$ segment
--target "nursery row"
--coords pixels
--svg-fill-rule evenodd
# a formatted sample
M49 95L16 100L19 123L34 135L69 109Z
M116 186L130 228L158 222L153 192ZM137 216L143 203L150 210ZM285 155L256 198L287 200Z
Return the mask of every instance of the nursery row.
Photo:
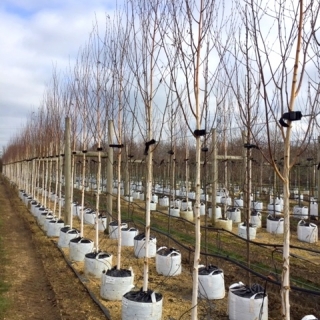
M58 245L66 250L70 260L79 262L83 261L83 272L90 277L92 276L100 279L100 298L108 300L122 300L122 309L130 308L130 314L135 311L132 301L127 299L122 299L123 292L121 288L130 291L134 285L134 279L139 271L134 272L130 268L122 270L117 273L112 262L113 255L103 251L98 253L94 251L94 242L86 237L81 237L79 232L76 228L64 227L63 221L57 219L47 210L25 193L20 192L20 196L26 204L30 206L32 213L49 237L59 237ZM240 283L230 284L228 299L228 311L230 319L252 319L261 313L262 319L268 319L268 298L263 287L256 285L249 287ZM182 269L181 254L179 250L163 247L157 248L157 239L151 236L148 249L150 257L154 257L156 273L168 277L180 276ZM199 268L199 292L201 299L222 299L225 295L224 275L221 269L210 265L206 267ZM134 259L141 260L145 255L145 234L138 234L138 229L123 222L120 228L122 247L132 247ZM78 204L73 204L73 216L80 220L82 218L87 226L93 226L97 218L99 222L99 230L103 231L107 226L107 218L101 215L96 218L94 210L82 209ZM109 223L109 239L119 239L119 227L117 223ZM163 298L158 301L159 296L155 293L154 301L151 296L148 301L153 304L153 310L161 315L162 303L161 308L157 305ZM146 319L162 319L151 314L145 309ZM252 300L250 300L254 295L255 307L252 309ZM307 316L302 319L316 319L315 317ZM239 312L243 313L243 318L239 318ZM39 197L43 190L39 190ZM143 294L143 302L146 298ZM125 319L123 312L121 317ZM55 196L51 195L52 200Z

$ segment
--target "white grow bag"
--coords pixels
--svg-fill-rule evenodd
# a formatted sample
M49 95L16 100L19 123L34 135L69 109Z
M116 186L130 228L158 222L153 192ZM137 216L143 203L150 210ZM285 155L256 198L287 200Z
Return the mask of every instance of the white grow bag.
M281 205L278 203L275 204L271 203L270 204L269 203L267 207L268 211L268 214L272 214L279 215L281 214Z
M266 227L267 232L275 234L283 234L284 230L284 219L282 218L278 218L274 219L270 216L268 216L267 221L267 229Z
M229 287L228 304L228 308L229 320L268 320L268 296L263 292L263 288L259 286L261 290L253 291L241 282L233 284Z
M125 294L122 299L122 320L137 320L135 319L144 320L162 320L162 305L163 299L161 294L153 292L151 294L151 302L133 301L136 295L140 295L140 291L132 291Z
M216 220L221 218L222 216L222 212L221 207L217 206L216 205L215 211L215 215L214 219ZM210 219L214 218L212 216L212 208L209 208L208 211L208 215Z
M227 204L225 205L231 206L231 200L232 202L231 197L227 197L223 196L221 198L221 203L223 204Z
M38 218L38 222L40 226L44 227L44 224L47 218L52 219L53 217L53 215L51 211L48 211L46 210L44 211L40 214Z
M177 207L175 207L171 206L168 210L168 214L171 216L178 217L180 216L180 209Z
M98 218L98 230L100 231L104 231L107 227L107 217L102 215L99 215Z
M32 215L36 217L38 209L42 206L38 203L36 202L32 204L31 207L31 211Z
M232 220L233 223L237 223L241 222L241 212L239 208L229 208L226 213L226 217L230 220Z
M109 238L112 239L118 239L118 223L117 221L113 221L109 223ZM126 228L128 227L127 223L121 223L121 225L120 229L122 228Z
M38 220L42 213L47 212L49 211L43 206L38 207L38 205L35 209L35 216L37 219Z
M305 242L312 243L316 243L318 240L318 228L316 224L312 223L307 224L304 220L300 220L297 227L297 235L299 240Z
M205 204L201 202L199 206L200 216L201 216L205 215L206 211L205 213L206 208ZM193 210L195 215L195 209L196 209L194 205Z
M155 211L157 206L157 203L152 200L150 203L150 211Z
M48 215L44 221L43 225L43 229L46 233L47 232L49 224L50 221L55 219L55 218L52 214L48 214Z
M181 200L180 199L176 199L174 202L174 206L180 209L181 209Z
M66 248L69 247L69 243L71 239L78 237L79 233L79 232L77 229L71 228L69 226L65 226L60 229L58 244L58 246L62 248Z
M238 235L242 238L247 239L247 227L245 223L240 223L238 226ZM254 240L256 237L256 227L255 225L251 225L250 227L249 225L249 240Z
M223 299L225 296L225 287L224 274L222 270L214 266L210 265L207 267L203 266L198 269L199 295L200 298L212 300L215 299Z
M258 201L254 201L256 202L251 202L251 205L252 209L259 211L262 211L263 209L263 203Z
M193 222L194 218L193 210L181 210L180 213L181 218L185 219L189 221Z
M139 258L147 256L146 255L146 244L145 235L143 234L138 234L138 235L134 237L134 255ZM155 257L156 253L156 247L157 239L154 237L150 236L149 242L148 245L148 257Z
M133 202L133 196L126 195L124 198L125 201L129 202Z
M103 270L107 270L112 268L112 261L113 257L112 254L111 254L104 252L95 253L97 252L91 252L86 254L85 253L84 264L84 272L86 275L90 275L99 278L101 277Z
M69 256L70 260L75 261L83 261L85 257L85 254L92 252L94 244L95 243L91 240L86 238L78 237L70 240L69 245Z
M54 219L49 222L49 223L47 231L47 236L50 237L58 237L60 233L61 228L65 227L64 226L64 221L60 219Z
M295 207L294 205L293 212L293 216L294 218L303 219L307 219L308 217L308 207L306 206L300 206L296 205Z
M156 259L156 270L158 274L161 274L165 276L173 276L180 275L181 273L181 253L177 250L173 248L168 249L167 247L161 247L157 250Z
M121 230L121 246L128 246L133 247L134 245L134 237L139 233L138 229L134 228L122 227Z
M140 200L140 192L138 191L134 192L133 192L132 196L134 200L135 199Z
M87 224L93 225L95 224L96 212L95 212L91 209L87 209L85 210L84 211L84 223Z
M75 203L74 204L73 202L72 207L73 216L80 216L80 212L81 206L79 204Z
M107 274L108 271L104 271L102 272L101 281L100 294L103 299L110 300L121 300L123 295L131 290L134 286L133 281L134 283L134 275L132 271L131 269L131 276L115 277Z
M162 206L169 206L169 198L166 196L165 196L159 199L159 205Z
M244 201L242 200L244 199L234 199L234 207L244 208L243 207Z
M189 208L192 208L192 201L190 201L185 199L181 201L181 208L179 209L184 210L185 210Z
M311 201L310 206L310 215L313 216L318 217L318 203L315 201Z
M225 219L220 218L216 220L215 219L215 224L216 228L220 228L228 231L232 231L232 220L231 220L227 218Z
M152 199L151 199L154 203L158 203L158 195L154 194L152 195Z
M250 217L250 223L254 225L258 228L261 228L262 224L262 217L260 212L256 211L252 211Z

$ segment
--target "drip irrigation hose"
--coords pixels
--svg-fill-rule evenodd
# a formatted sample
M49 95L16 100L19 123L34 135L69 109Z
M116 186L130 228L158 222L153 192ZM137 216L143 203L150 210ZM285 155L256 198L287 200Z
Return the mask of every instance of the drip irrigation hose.
M274 285L281 286L280 282L276 280L270 279L270 277L264 275L252 269L247 267L240 262L236 260L231 258L227 255L216 254L203 252L201 250L200 255L207 256L224 260L229 262L237 266L259 278ZM280 248L284 246L280 244L269 244L248 240L241 237L227 230L221 228L217 228L201 226L202 229L207 228L209 231L224 232L228 233L232 236L247 242L248 241L252 244L262 247L267 247ZM195 251L188 246L185 245L166 233L156 228L152 227L151 226L151 230L160 234L170 239L175 243L191 253ZM320 297L320 291L311 290L299 287L294 286L290 286L290 289L293 291L301 292L315 295ZM290 245L290 248L295 249L302 250L314 253L320 254L320 251L307 248L303 248L298 246ZM139 224L145 226L145 224L141 221L131 219L127 222L132 222L136 225ZM183 220L191 225L194 225L194 223L180 217L179 220ZM166 214L160 211L156 210L152 212L155 213L162 214L166 217ZM136 203L131 205L134 207L134 205L141 209L145 209L140 205ZM132 217L135 209L132 209L131 216ZM109 214L111 217L113 216Z
M273 248L279 247L283 247L283 245L281 244L271 244L258 242L256 241L248 240L239 236L228 230L226 230L222 228L218 228L201 226L201 229L207 229L210 231L222 232L229 233L230 235L239 239L246 242L249 241L251 245L252 244L263 247L275 247ZM296 249L309 252L320 254L320 251L312 249L306 248L301 247L293 245L289 245L291 249ZM194 225L194 223L188 220L181 217L177 218L190 224L190 225ZM162 214L162 215L166 216L166 214L160 211L156 210L155 209L154 213ZM140 204L135 204L138 208L143 209L145 208L139 205ZM178 217L173 217L176 218Z
M64 253L61 248L58 247L54 241L52 241L56 246L64 258L70 268L74 273L77 277L88 293L93 301L94 301L104 314L105 315L107 319L111 320L111 317L109 311L99 300L95 295L88 287L86 284L87 279L83 276L74 268L69 260Z
M70 268L74 273L77 277L86 290L90 296L91 298L101 310L104 314L107 319L111 320L111 317L108 309L105 307L88 287L85 282L87 281L85 277L80 274L72 265L71 263L62 250L52 238L51 241L60 252L64 258ZM45 232L37 222L36 218L32 215L33 219L35 220L37 225L39 229L43 232L44 236L46 236ZM28 208L26 209L30 212Z
M208 257L218 258L229 262L249 272L255 276L263 280L278 286L281 286L281 282L269 278L269 277L259 273L250 268L247 267L241 263L236 260L233 259L226 255L221 255L212 253L208 253L201 251L200 254L204 256L210 256ZM156 228L152 227L150 229L155 232L160 234L168 238L169 238L178 245L190 252L194 252L194 250L188 246L185 245L174 238L170 235L169 235L164 232ZM316 291L303 288L294 286L290 286L290 289L293 291L301 292L315 295L320 296L320 291ZM223 229L216 229L222 231L226 231ZM139 221L140 224L144 225L145 224Z

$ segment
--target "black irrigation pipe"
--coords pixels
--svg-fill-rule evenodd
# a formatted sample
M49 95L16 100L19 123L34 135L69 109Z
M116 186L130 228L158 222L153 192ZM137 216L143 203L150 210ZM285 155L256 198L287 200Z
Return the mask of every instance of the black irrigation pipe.
M239 236L228 230L222 229L224 228L220 228L206 227L210 230L215 231L222 231L228 233L233 236L238 238L242 240L242 241L249 242L252 244L263 247L275 247L273 248L283 247L283 244L273 244L263 243L255 241L245 239ZM302 247L297 246L293 245L290 245L290 248L299 250L306 251L314 253L320 254L320 251ZM203 228L205 228L204 226Z
M239 236L228 230L226 230L222 228L218 228L201 226L201 229L207 229L208 231L223 232L228 233L232 236L242 241L249 242L249 243L263 248L269 247L276 248L280 248L284 246L281 244L271 244L263 243L246 239L243 238ZM320 255L320 251L307 248L305 248L293 245L290 245L290 248L315 253ZM133 207L136 206L141 209L145 208L136 203L129 202L129 206ZM194 225L194 223L190 221L180 217L179 218L173 217L181 221L181 220L193 225ZM301 258L294 254L290 254L290 256L298 259L302 259ZM165 216L166 214L158 210L155 210L155 212L159 213ZM134 222L134 220L131 220L125 219L122 221L127 222ZM167 236L175 242L177 241L168 235ZM113 218L112 214L107 213L109 216ZM205 256L207 254L201 253ZM144 225L141 221L140 224ZM151 229L153 229L152 226Z
M265 281L281 287L281 282L273 280L268 276L262 275L261 273L257 272L252 269L233 259L228 256L221 255L212 253L206 253L201 251L200 254L204 256L210 256L208 257L218 258L229 262L247 271L261 279L265 280ZM166 233L156 228L152 227L150 227L151 230L155 232L159 233L166 237L170 239L178 245L188 251L194 253L194 250L188 246L185 245ZM290 289L294 291L306 293L311 294L318 296L320 296L320 291L316 291L294 286L290 286ZM131 221L142 225L144 226L146 225L142 222L138 220L132 220L134 219L127 221L129 222ZM217 229L215 230L226 231L223 229ZM234 235L233 233L228 231L230 234ZM253 243L255 242L249 241ZM304 248L299 248L302 249Z
M73 271L88 293L93 301L99 306L102 312L103 312L107 319L112 320L108 309L103 305L95 295L88 287L85 283L89 280L88 279L80 274L72 265L70 261L66 256L61 248L60 249L56 242L52 240L52 241L61 253L71 270Z
M261 274L235 260L223 255L208 253L200 251L200 255L207 256L222 259L231 263L235 265L268 282L276 285L281 286L280 282L270 279L270 277ZM62 250L56 245L56 246L63 256L68 265L78 278L89 294L93 301L97 304L108 319L111 319L110 314L107 308L103 306L100 302L90 290L85 283L84 277L80 275L67 258ZM272 244L267 244L253 241L245 239L227 230L221 228L205 227L201 226L202 229L207 229L210 231L218 231L226 232L235 237L239 238L244 241L248 241L252 244L260 246L268 247L281 247L284 245ZM194 252L195 251L188 246L186 246L171 236L164 232L156 228L152 227L150 229L170 239L181 247L190 252ZM315 291L302 288L294 286L290 286L290 289L294 291L302 292L320 296L320 291ZM300 247L296 246L290 245L290 249L291 248L307 251L320 254L320 251ZM145 224L140 221L136 221L132 219L126 221L130 222L131 221L145 226ZM195 224L183 218L179 218L179 220L183 220L193 225ZM145 208L135 203L135 205L141 209ZM156 210L157 213L164 214L160 211ZM38 227L44 232L40 227L37 222ZM53 240L52 242L56 244Z
M215 258L219 258L227 261L240 267L245 270L262 279L276 285L281 286L281 283L277 281L271 279L267 276L265 276L257 272L252 269L247 267L239 262L233 259L228 256L218 255L220 254L206 253L201 251L200 254L204 256L214 257ZM190 252L194 252L194 250L187 246L186 246L171 236L155 228L151 227L151 231L152 230L163 235L168 238L169 238L177 244ZM320 291L315 291L302 288L294 286L290 286L290 289L294 291L302 292L320 296Z
M109 311L99 300L86 284L88 280L86 277L81 275L72 265L72 264L63 251L57 244L57 242L52 239L51 240L51 241L60 252L64 258L64 259L70 268L74 273L77 277L86 290L90 296L91 298L101 310L104 314L107 319L112 320ZM43 229L39 224L36 218L32 215L31 215L36 223L38 227L43 233L43 235L47 237L46 233ZM29 213L31 213L28 208L27 209Z
M281 282L273 280L269 277L261 274L233 259L228 256L210 253L206 253L201 251L200 254L204 256L207 256L222 259L231 263L235 265L268 282L276 285L281 286ZM260 246L271 247L281 247L284 245L272 244L267 244L259 242L256 242L242 238L227 230L221 228L205 227L200 228L206 228L211 231L215 231L220 232L218 231L226 232L233 236L238 238L244 241L248 241L252 244ZM159 233L168 238L186 250L194 253L194 250L187 246L186 246L168 234L153 227L149 227L152 231ZM294 286L290 286L290 289L294 291L302 292L320 296L320 291L315 291ZM298 249L320 254L320 251L300 247L292 245L290 245L290 248ZM142 221L130 219L132 220L126 220L126 221L140 224L146 226ZM194 225L194 223L180 217L179 219ZM145 208L136 203L135 202L135 205L141 209ZM165 215L160 211L156 210L156 212Z
M271 244L263 243L246 239L243 238L239 236L228 230L226 230L222 228L217 228L211 227L201 226L201 229L206 229L209 231L214 231L218 232L221 231L227 233L228 233L232 236L237 238L243 241L248 242L255 245L265 247L275 247L275 248L279 247L283 247L283 244ZM297 246L293 245L290 245L290 248L320 254L320 251L302 247ZM180 217L178 218L174 217L178 220L182 220L192 225L194 225L194 223L190 221ZM144 207L140 206L141 205L135 203L135 205L141 209L144 209ZM154 210L158 213L165 215L167 215L158 210Z
M80 273L74 268L69 260L66 256L63 251L57 244L57 242L52 239L51 240L51 241L60 252L64 258L69 267L74 273L77 277L91 298L101 310L105 316L108 320L112 320L109 311L99 300L86 284L85 282L88 281L84 276L80 275ZM29 210L29 208L24 206L31 215L36 223L36 224L41 231L42 231L44 236L46 236L46 232L42 229L37 220L31 213Z

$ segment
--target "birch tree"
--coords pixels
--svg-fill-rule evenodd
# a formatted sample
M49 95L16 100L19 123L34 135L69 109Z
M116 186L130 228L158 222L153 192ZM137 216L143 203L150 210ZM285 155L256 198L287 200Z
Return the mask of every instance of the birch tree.
M128 49L131 53L128 56L128 62L135 83L139 108L134 116L137 120L138 130L145 143L146 169L146 204L145 221L146 225L145 230L145 249L146 253L144 265L144 272L143 291L147 293L148 287L149 268L148 259L148 244L150 237L150 206L153 177L152 166L153 168L153 153L156 143L160 140L165 110L165 106L163 102L157 98L161 89L161 84L165 77L166 70L161 68L159 55L161 51L160 32L160 25L165 13L165 0L146 0L138 1L130 0L130 17L128 14L132 27L131 36L131 40L128 45ZM158 136L154 136L156 132ZM160 107L159 102L162 104Z
M191 313L192 319L197 319L198 281L198 270L200 259L200 246L201 242L200 221L200 191L201 187L200 174L201 148L203 137L207 134L204 120L206 108L209 104L212 93L213 87L217 78L219 62L215 57L214 51L215 43L215 35L222 31L222 22L225 18L222 3L220 8L218 2L202 0L198 1L186 0L188 1L172 1L168 7L168 14L165 20L162 36L163 45L167 60L167 64L170 71L171 83L166 83L177 97L178 104L184 115L184 119L195 140L196 149L195 180L195 249L193 269L193 287ZM190 110L191 120L186 117L186 110ZM208 58L212 59L210 65Z
M266 136L265 140L267 147L263 157L269 161L283 185L284 215L283 258L281 295L282 311L282 319L290 320L290 305L289 300L290 282L289 278L290 266L290 220L289 201L290 171L295 162L306 146L312 132L315 117L318 113L317 101L319 97L319 73L315 66L318 61L316 53L319 49L315 35L319 27L319 22L318 18L320 5L318 1L306 0L279 2L274 2L272 7L268 1L258 1L252 0L246 3L237 2L239 12L245 29L244 34L248 34L248 43L246 55L250 57L250 65L252 86L259 89L259 101L255 108L259 110L258 124L262 122L266 129L261 133ZM276 163L276 159L272 143L275 127L279 130L283 145L283 167L281 172ZM295 146L293 154L291 146L293 134L300 136L299 145ZM257 143L262 137L257 134L253 138Z
M128 159L124 159L125 152L123 141L124 141L124 116L130 109L130 92L132 85L131 73L128 66L127 59L128 52L127 47L130 37L130 24L128 20L126 20L127 14L126 7L122 10L118 10L115 15L111 26L107 33L106 40L106 47L107 59L110 63L110 67L112 82L110 88L112 99L110 99L110 104L111 108L110 113L111 117L117 119L114 130L116 138L116 143L113 145L117 147L117 187L117 208L118 234L117 261L117 270L120 270L121 264L121 245L122 241L121 234L121 201L120 194L121 178L122 160L123 158L127 163ZM128 190L128 186L124 189L129 193L125 195L130 196L130 185Z

